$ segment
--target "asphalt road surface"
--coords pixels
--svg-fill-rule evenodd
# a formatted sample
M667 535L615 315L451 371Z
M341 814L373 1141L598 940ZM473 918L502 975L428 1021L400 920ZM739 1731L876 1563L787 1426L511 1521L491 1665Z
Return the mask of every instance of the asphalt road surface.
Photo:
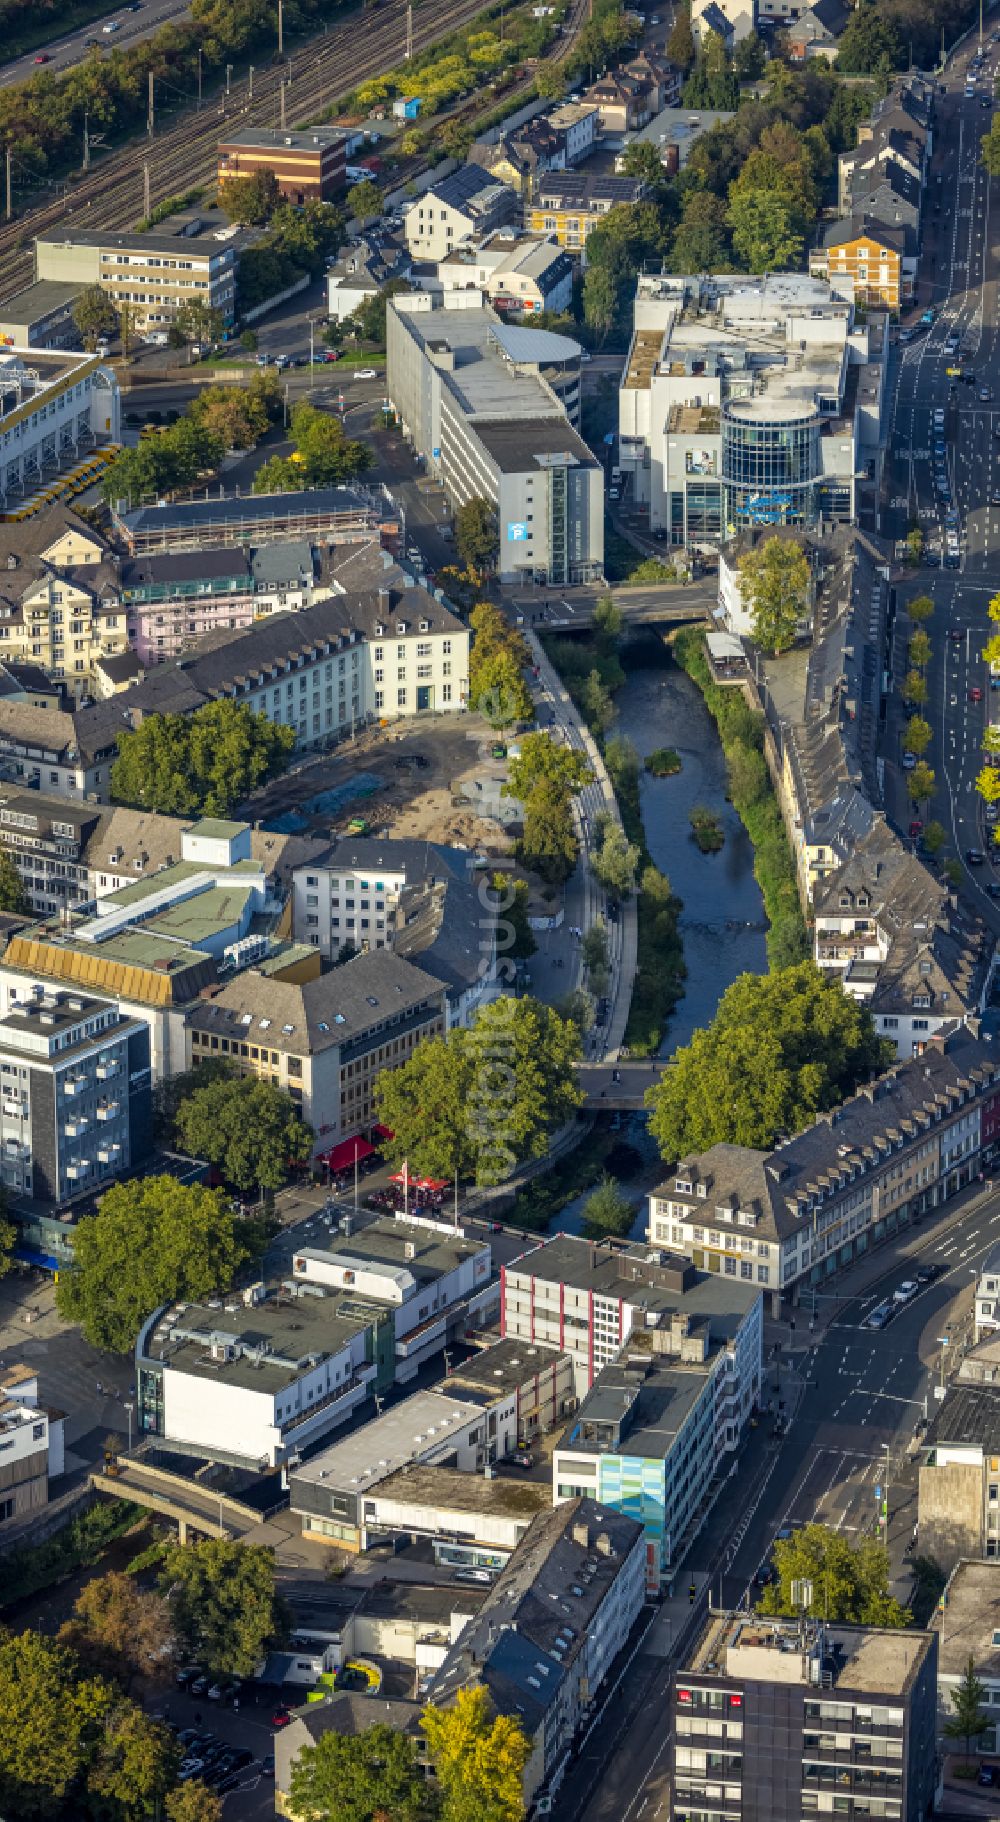
M45 69L51 73L61 73L84 61L88 53L88 40L95 39L106 49L129 47L148 37L166 21L182 18L188 11L187 0L144 0L135 12L129 11L127 2L116 9L108 8L107 13L63 37L52 40L44 46L0 67L0 87L22 81L39 72L38 58L43 56ZM104 25L118 21L118 31L105 34Z

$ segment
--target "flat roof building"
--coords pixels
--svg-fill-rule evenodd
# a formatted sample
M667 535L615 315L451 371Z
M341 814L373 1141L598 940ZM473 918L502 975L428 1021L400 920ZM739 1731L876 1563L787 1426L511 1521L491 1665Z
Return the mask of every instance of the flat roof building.
M261 172L269 172L276 178L280 194L299 208L308 200L328 200L344 188L347 134L335 127L312 126L304 129L249 130L227 137L218 147L218 183L223 186L228 180L252 177Z
M453 1570L470 1567L500 1570L507 1562L535 1516L552 1508L549 1486L504 1475L487 1480L485 1476L443 1466L411 1465L398 1470L364 1494L364 1545L368 1547L386 1537L402 1535L430 1540L437 1565Z
M477 495L486 498L498 513L500 580L510 583L535 579L558 584L592 581L603 573L603 470L577 432L580 408L580 345L567 336L504 323L488 306L470 307L465 295L420 293L391 299L387 314L387 388L409 438L446 489L453 511Z
M938 1642L935 1633L864 1628L806 1620L765 1619L746 1614L711 1613L700 1637L674 1673L672 1695L673 1767L671 1812L676 1822L692 1822L720 1799L748 1822L800 1822L803 1815L825 1813L832 1789L844 1789L849 1814L878 1813L892 1822L917 1822L930 1808L936 1781L935 1727Z
M952 1697L966 1678L971 1659L974 1674L984 1688L980 1706L986 1722L979 1748L995 1753L1000 1743L1000 1599L1000 1563L961 1558L952 1569L928 1626L938 1639L937 1687L939 1732L943 1733L945 1723L954 1718L955 1706Z
M175 232L117 233L111 230L85 231L63 229L35 237L35 279L79 286L100 285L118 309L128 306L132 314L133 333L168 328L185 302L198 301L219 312L227 327L234 321L238 249L248 238L239 228L226 228L207 235L193 230L197 225L187 221Z
M73 467L96 449L121 440L119 391L113 371L93 355L76 352L57 352L34 347L9 346L0 350L0 518L12 518L29 509L41 509L45 485L56 477L61 469Z

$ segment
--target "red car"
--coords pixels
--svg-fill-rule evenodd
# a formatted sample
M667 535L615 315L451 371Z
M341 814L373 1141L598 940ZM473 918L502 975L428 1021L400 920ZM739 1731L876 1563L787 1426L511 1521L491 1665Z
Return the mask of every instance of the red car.
M983 698L983 691L979 686L975 686L969 689L968 696L970 703L980 703Z
M276 1730L280 1730L290 1724L292 1717L288 1710L284 1708L279 1708L272 1714L271 1721Z
M330 350L326 350L322 356L324 363L336 363L341 357L339 351Z
M919 819L915 819L909 823L909 836L915 839L923 832L923 822Z
M39 65L46 64L51 60L51 55L46 52L39 52L34 58L34 63Z

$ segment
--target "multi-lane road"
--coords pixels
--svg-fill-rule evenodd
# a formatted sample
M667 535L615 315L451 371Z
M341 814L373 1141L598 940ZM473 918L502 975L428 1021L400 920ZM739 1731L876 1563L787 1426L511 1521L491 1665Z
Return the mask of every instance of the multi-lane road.
M995 245L1000 202L980 160L980 140L990 124L1000 44L987 37L981 69L970 73L975 40L949 68L939 97L919 275L919 300L938 312L932 330L900 348L888 429L886 478L890 507L882 529L899 539L916 521L929 548L947 559L951 529L959 567L922 567L905 593L928 593L935 603L926 713L935 733L928 757L939 783L930 811L944 826L964 874L964 888L994 928L1000 928L1000 916L987 888L1000 876L987 864L967 864L968 852L989 852L988 827L974 782L983 762L983 734L997 697L981 652L989 632L988 603L1000 587L1000 344L997 313L999 262ZM902 712L889 717L888 798L899 822L908 821L901 748ZM905 621L899 621L895 670L897 684L906 670Z
M95 39L106 49L129 47L148 37L167 21L181 18L188 12L188 0L144 0L133 13L127 0L116 10L109 3L100 17L64 36L48 41L35 53L30 53L0 65L0 87L16 83L38 73L38 58L43 55L47 71L60 74L82 62L88 54L90 41ZM103 27L116 22L117 30L105 34Z

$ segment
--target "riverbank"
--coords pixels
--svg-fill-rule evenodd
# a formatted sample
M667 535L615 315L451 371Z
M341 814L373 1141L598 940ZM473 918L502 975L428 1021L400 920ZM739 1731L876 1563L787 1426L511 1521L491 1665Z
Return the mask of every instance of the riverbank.
M751 709L738 689L722 689L713 683L705 654L703 633L698 628L683 628L673 637L672 648L678 663L697 686L717 727L728 769L730 798L753 844L755 873L768 918L767 949L769 967L773 971L800 961L812 951L799 899L793 858L764 754L764 715Z

